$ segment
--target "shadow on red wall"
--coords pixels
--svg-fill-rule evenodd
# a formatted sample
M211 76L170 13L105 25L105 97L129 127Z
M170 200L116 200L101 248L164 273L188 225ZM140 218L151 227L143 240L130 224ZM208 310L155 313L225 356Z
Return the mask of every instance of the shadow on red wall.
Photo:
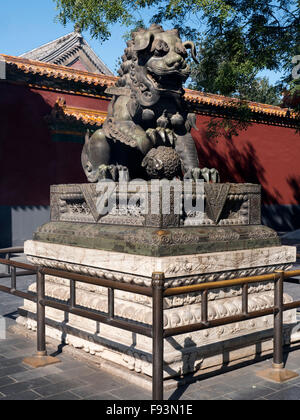
M220 174L221 182L225 182L240 183L244 182L265 185L267 184L266 176L266 171L253 146L249 141L243 144L243 150L237 149L234 143L229 140L223 140L226 144L226 155L222 154L217 150L215 141L205 138L202 144L197 143L197 147L199 158L199 162L201 167L208 165L211 167L217 168ZM265 204L272 204L280 201L282 198L280 191L273 187L273 193L270 189L262 188L262 199Z
M197 148L201 167L214 167L220 171L221 182L228 182L239 183L243 182L259 184L262 186L262 210L263 222L274 229L285 231L300 228L300 175L298 175L300 171L299 163L300 159L299 135L292 129L281 127L258 124L251 124L246 132L240 132L238 136L231 139L223 137L216 139L209 139L206 129L208 118L198 116L198 123L199 131L193 132Z
M84 176L81 169L80 158L82 145L77 143L52 142L51 133L44 117L50 113L58 94L46 91L34 92L29 88L24 86L0 84L0 113L1 117L0 134L0 205L4 206L37 205L49 205L50 184L85 182Z

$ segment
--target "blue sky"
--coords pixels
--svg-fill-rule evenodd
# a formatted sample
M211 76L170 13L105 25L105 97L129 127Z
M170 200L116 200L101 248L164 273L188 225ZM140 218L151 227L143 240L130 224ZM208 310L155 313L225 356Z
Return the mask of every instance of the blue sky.
M9 55L18 56L39 46L73 31L73 25L69 24L65 27L58 22L55 22L55 17L57 13L55 9L55 2L52 0L18 0L4 1L2 0L0 22L1 22L0 37L0 53ZM83 33L86 40L106 65L115 73L117 60L123 53L125 46L125 42L121 36L126 32L126 28L122 28L117 24L112 30L112 37L107 41L101 44L100 41L91 38L88 32Z
M10 55L17 56L22 54L68 33L73 31L73 25L69 23L66 27L55 21L56 13L54 0L16 0L4 1L2 0L0 22L0 53ZM117 62L118 58L122 55L125 47L125 42L122 37L128 29L119 25L115 25L111 29L112 36L109 40L103 43L97 40L91 38L88 32L83 33L86 40L91 46L95 52L110 69L116 74ZM260 74L268 76L271 83L276 82L280 75L267 71Z

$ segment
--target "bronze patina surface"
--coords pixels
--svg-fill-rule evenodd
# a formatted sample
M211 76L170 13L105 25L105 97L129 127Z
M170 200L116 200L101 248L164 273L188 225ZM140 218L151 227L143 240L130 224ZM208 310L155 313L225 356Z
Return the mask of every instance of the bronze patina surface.
M51 221L110 224L164 228L188 226L204 226L215 225L222 226L261 225L261 186L254 184L239 184L203 183L201 190L197 191L195 182L191 182L187 187L182 181L177 180L176 189L165 190L162 180L153 185L149 182L132 182L126 185L126 193L125 197L119 184L115 183L115 189L110 197L115 204L100 215L99 200L104 192L99 190L101 186L94 184L81 184L55 185L51 187ZM202 212L186 206L187 197L192 202L199 198ZM137 193L140 199L136 200ZM144 207L147 200L148 206ZM154 214L153 209L158 210Z
M141 185L133 183L129 185L125 201L121 202L124 197L120 194L118 182L116 185L116 205L103 215L99 215L97 201L102 194L97 191L96 184L80 184L56 185L51 187L51 221L37 229L33 239L40 241L103 250L150 256L173 256L278 246L280 242L277 233L268 227L261 225L261 189L259 185L251 184L211 184L205 183L202 190L203 213L184 211L184 205L180 213L176 214L176 198L184 204L183 194L177 196L171 188L170 195L170 214L164 214L163 191L160 184L151 188L150 182ZM147 199L151 193L155 194L159 210L158 214L152 214L150 207L146 213L142 211L143 198ZM130 204L131 194L135 194L137 186L142 199ZM194 182L192 182L188 193L193 199L197 195Z
M87 248L158 257L194 254L267 247L280 245L279 239L276 232L265 226L229 226L219 227L215 226L170 228L164 230L155 228L128 226L63 222L51 222L39 228L34 235L34 240Z
M140 29L133 33L124 52L117 82L106 90L112 97L104 125L91 136L87 133L82 153L82 165L89 183L83 184L57 185L51 187L51 222L39 228L34 236L35 240L95 249L101 249L141 255L165 256L226 251L275 246L279 245L279 239L274 231L261 225L261 185L220 183L218 169L199 168L198 154L191 132L192 128L196 129L196 115L192 113L184 99L183 85L191 73L187 60L189 49L193 59L197 62L195 45L191 41L182 42L177 29L164 31L161 26L154 24L147 29ZM101 191L105 179L114 181L115 190L105 197L105 188ZM167 181L178 185L165 191L161 183ZM121 186L123 182L128 184L128 189L124 195ZM186 190L186 179L192 183ZM200 208L192 203L202 201ZM150 202L155 204L156 210L149 206ZM203 188L198 189L200 179ZM139 198L134 200L138 192ZM108 209L105 203L109 201Z
M172 178L179 175L186 178L218 182L219 176L217 169L200 168L196 147L190 130L196 128L196 115L190 112L184 98L183 84L190 75L190 69L186 59L190 48L193 59L197 62L195 45L190 41L182 42L177 29L164 31L162 27L154 24L147 29L140 29L133 33L122 58L122 63L118 72L120 77L114 87L109 87L105 92L112 95L107 117L102 128L96 131L90 138L87 134L82 154L82 166L89 182L96 182L100 179L112 179L117 182L124 177L150 179Z

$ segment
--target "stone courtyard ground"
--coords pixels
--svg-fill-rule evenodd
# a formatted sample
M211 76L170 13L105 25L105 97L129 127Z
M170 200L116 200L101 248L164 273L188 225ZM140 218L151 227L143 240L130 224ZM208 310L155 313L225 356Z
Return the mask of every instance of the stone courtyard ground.
M17 308L22 305L22 299L0 292L0 317L4 317L6 328L6 339L0 339L0 400L122 400L139 401L151 399L151 392L133 384L118 376L112 374L81 357L66 346L48 345L48 353L55 355L60 359L61 363L43 368L33 369L21 363L24 357L34 355L36 348L35 333L25 333L16 324ZM262 359L258 359L253 363L240 365L217 375L210 374L195 382L176 389L165 391L164 398L169 401L180 400L192 401L207 400L300 400L300 376L283 384L278 384L264 380L255 374L259 371L271 367L272 357ZM300 341L299 346L295 346L290 352L285 354L286 368L296 372L300 375ZM293 296L295 300L300 300L300 285L296 283L285 283L285 291ZM18 279L18 288L25 291L34 278L26 277ZM294 267L300 269L299 264Z

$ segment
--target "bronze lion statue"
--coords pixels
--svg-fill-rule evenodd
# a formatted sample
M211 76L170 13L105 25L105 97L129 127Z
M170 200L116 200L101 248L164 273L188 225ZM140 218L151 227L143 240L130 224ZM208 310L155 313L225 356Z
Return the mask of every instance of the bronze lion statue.
M109 178L118 181L125 177L133 179L137 178L150 179L153 172L161 178L182 177L196 179L203 178L208 182L219 182L218 170L205 168L200 170L197 152L193 138L190 132L192 127L196 128L196 116L188 111L183 98L184 94L183 84L189 76L190 70L186 61L188 48L196 62L196 52L194 44L190 41L182 42L176 29L165 31L158 25L153 25L148 29L140 29L132 34L132 38L127 44L119 71L119 78L115 86L109 88L105 91L113 96L109 105L107 118L102 127L91 136L87 135L82 153L82 165L89 182L96 182L101 179ZM166 171L159 156L163 147L172 149L169 154L174 160L174 152L180 161L181 171L176 166L174 174L170 173L170 167L167 163L167 148L165 157ZM154 171L156 155L159 171ZM159 149L157 153L152 149Z

